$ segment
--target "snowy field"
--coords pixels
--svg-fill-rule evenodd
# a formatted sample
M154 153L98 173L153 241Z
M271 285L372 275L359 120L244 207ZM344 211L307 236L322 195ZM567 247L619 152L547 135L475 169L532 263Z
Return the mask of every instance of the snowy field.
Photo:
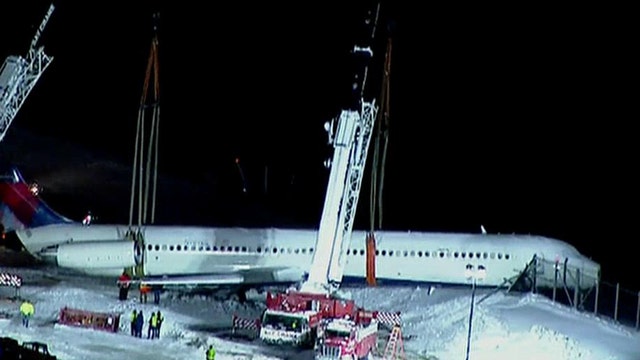
M260 295L255 294L247 304L203 295L180 296L175 293L163 293L160 305L139 303L136 291L132 291L127 301L119 301L115 280L80 277L63 273L51 268L30 269L22 268L0 268L1 272L16 273L23 277L24 284L20 290L20 296L35 303L36 312L29 328L22 327L18 309L20 303L6 298L13 295L13 288L0 288L0 334L22 341L38 341L47 343L52 354L62 360L83 359L109 360L136 359L140 360L203 359L206 347L213 343L218 353L215 359L297 359L312 358L310 352L300 352L262 345L258 340L234 339L229 337L233 313L249 318L256 318L262 310ZM553 303L543 295L523 294L508 294L498 292L475 306L472 329L470 359L551 359L640 360L640 331ZM403 287L345 288L359 304L373 310L401 311L403 315L403 330L405 351L408 359L465 359L471 293L470 288L437 288L431 294L426 287L404 286ZM71 327L55 323L63 306L101 312L122 313L119 332L113 333ZM160 339L146 340L146 323L142 340L129 335L129 315L133 309L143 309L147 319L151 312L161 310L165 318ZM489 290L477 289L476 302Z

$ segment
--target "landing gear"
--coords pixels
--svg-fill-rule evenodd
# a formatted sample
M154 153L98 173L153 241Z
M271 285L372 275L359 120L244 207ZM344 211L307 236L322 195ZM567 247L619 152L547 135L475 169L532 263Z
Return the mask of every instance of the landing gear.
M245 287L239 287L237 291L236 289L236 295L239 303L243 304L246 303L247 299L246 292L249 290Z

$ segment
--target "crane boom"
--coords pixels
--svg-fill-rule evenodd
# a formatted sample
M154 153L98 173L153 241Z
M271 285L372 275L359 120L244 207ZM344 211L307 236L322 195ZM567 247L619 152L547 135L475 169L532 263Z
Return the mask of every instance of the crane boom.
M0 68L0 142L3 139L9 127L31 91L40 77L52 61L53 57L46 55L43 47L36 48L36 45L55 7L52 2L32 41L26 58L19 56L12 55L7 57Z
M365 310L356 308L354 300L341 300L336 295L343 278L345 247L350 240L372 131L377 112L377 108L374 102L367 102L363 100L369 60L373 57L372 49L357 42L352 51L358 61L352 85L352 101L346 109L342 110L338 119L324 125L329 134L329 142L334 148L332 161L328 164L331 168L319 230L308 278L301 285L298 291L290 290L283 294L267 293L267 308L263 314L259 338L267 343L315 346L319 333L319 324L335 319L355 316ZM380 7L378 2L375 12L369 11L365 23L370 31L368 40L373 40ZM370 322L370 329L377 329L377 322Z
M353 88L354 104L358 104L360 108L343 110L338 119L335 135L330 141L333 145L334 151L322 215L313 259L308 278L301 286L300 291L307 293L334 293L339 287L343 278L345 239L350 239L355 215L374 122L377 114L376 101L366 102L362 99L369 61L373 54L371 47L355 44L352 53L363 61L363 66L356 69ZM374 13L370 12L365 24L371 25L370 40L374 37L380 6L379 2Z
M302 284L301 291L313 293L330 293L335 291L341 283L344 269L343 249L346 243L344 240L350 238L356 211L373 125L377 112L377 108L373 102L362 102L361 111L343 110L338 120L338 125L335 137L333 141L334 152L321 221L313 260L308 279Z

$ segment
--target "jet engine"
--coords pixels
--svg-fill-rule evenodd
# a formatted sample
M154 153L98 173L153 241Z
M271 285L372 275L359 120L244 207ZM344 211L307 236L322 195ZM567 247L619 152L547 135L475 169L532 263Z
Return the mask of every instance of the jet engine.
M143 249L140 243L123 240L112 240L108 241L96 241L61 244L45 249L38 254L45 262L52 263L60 267L74 269L86 272L91 272L91 269L105 269L112 268L117 271L113 273L119 274L126 267L130 267L142 264L143 258Z

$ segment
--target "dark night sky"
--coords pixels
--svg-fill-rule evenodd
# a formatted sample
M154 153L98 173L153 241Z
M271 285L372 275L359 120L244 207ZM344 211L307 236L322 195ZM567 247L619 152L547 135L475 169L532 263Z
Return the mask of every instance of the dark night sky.
M477 231L482 223L491 232L537 233L569 241L585 253L606 264L604 275L621 273L633 258L638 197L636 125L638 112L631 89L638 86L637 57L625 9L582 8L490 7L437 6L383 4L383 14L395 24L393 33L390 144L384 197L386 228L422 230ZM227 4L179 1L94 2L55 1L56 8L40 41L54 59L14 122L7 138L23 129L113 157L124 164L130 164L138 108L151 37L152 11L160 10L161 170L166 174L210 184L228 200L241 188L233 158L240 156L249 188L247 203L268 202L286 213L297 213L300 224L313 225L319 221L327 174L320 165L328 153L322 123L340 112L349 83L348 60L361 7L337 2L297 5L262 2L257 5L238 2ZM24 54L50 2L42 1L14 1L3 5L0 14L0 59L10 54ZM359 228L367 227L368 184L360 197ZM266 165L272 177L269 197L261 195L262 173ZM376 53L382 57L385 37L379 36ZM380 64L373 64L370 71L381 73Z

